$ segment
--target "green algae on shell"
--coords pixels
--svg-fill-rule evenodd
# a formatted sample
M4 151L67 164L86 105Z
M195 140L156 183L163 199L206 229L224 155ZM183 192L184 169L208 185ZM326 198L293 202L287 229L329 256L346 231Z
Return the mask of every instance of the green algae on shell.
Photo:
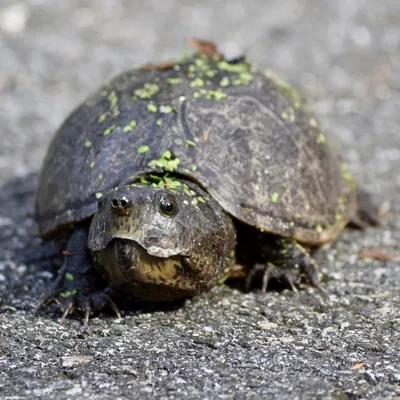
M228 97L226 93L219 89L211 90L203 89L201 89L193 93L193 97L196 98L200 98L202 97L207 99L222 100L226 99Z
M147 166L154 168L161 168L167 171L173 172L180 164L180 159L178 158L174 158L169 150L166 150L158 159L154 159L149 162Z
M123 132L129 132L135 129L137 125L137 124L136 120L132 120L123 128Z
M141 99L142 100L148 100L152 98L155 94L159 92L160 88L158 84L152 83L145 83L143 87L144 88L137 89L134 91L133 100Z
M110 126L103 131L103 136L107 136L111 134L116 129L116 125L114 124Z
M150 112L155 113L156 113L158 109L156 105L152 103L148 103L150 104L147 104L147 108Z
M266 70L265 72L265 76L273 81L282 91L287 97L291 99L294 108L296 109L300 108L302 102L302 98L298 91L296 90L289 84L280 78L273 72L270 70Z
M143 145L141 146L137 149L137 151L140 155L141 154L148 152L150 150L149 146L145 145Z

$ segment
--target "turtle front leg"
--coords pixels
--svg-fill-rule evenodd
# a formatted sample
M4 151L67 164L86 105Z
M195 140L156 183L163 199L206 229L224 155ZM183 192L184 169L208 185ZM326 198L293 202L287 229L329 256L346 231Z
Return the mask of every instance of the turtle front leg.
M119 310L109 296L107 286L95 268L93 257L87 246L88 232L88 228L83 226L78 226L74 230L68 242L65 254L64 263L58 274L51 291L41 303L40 306L44 306L56 302L64 313L60 320L60 324L64 323L67 315L73 313L77 309L84 311L84 327L87 328L89 316L92 311L101 309L108 305L114 310L118 317L120 317Z
M262 255L249 271L245 287L249 288L255 278L261 274L262 278L262 292L265 293L267 289L268 283L271 279L275 279L289 286L293 291L297 292L296 286L304 279L311 285L319 289L324 292L319 283L318 265L305 248L292 239L287 239L276 237L268 237L261 250Z

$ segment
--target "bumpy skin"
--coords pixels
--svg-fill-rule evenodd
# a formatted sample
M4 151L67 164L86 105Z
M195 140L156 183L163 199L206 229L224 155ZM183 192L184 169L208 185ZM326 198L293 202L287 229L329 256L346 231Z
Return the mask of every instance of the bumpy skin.
M318 244L334 239L355 211L354 184L327 137L322 133L306 104L294 90L274 77L255 71L246 63L229 64L220 56L208 57L202 53L178 63L171 69L136 70L125 72L96 93L74 111L59 130L50 147L41 173L36 204L39 230L41 236L51 236L60 226L88 218L97 210L96 194L130 182L140 173L163 172L150 162L156 160L168 149L181 162L175 171L197 182L232 216L260 229L311 244ZM147 145L148 151L140 152Z

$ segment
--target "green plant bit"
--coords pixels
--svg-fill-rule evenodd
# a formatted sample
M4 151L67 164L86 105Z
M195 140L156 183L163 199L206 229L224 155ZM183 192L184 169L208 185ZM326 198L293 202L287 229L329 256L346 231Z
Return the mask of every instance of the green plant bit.
M138 98L144 100L148 100L156 94L160 89L158 85L156 84L150 83L146 83L143 88L135 90L134 93L133 99L137 101Z
M195 147L196 145L196 143L195 142L191 140L188 140L186 141L188 146L191 147Z
M204 74L205 76L210 78L214 77L217 73L217 71L212 69L209 69L205 71Z
M162 105L159 107L159 111L162 113L167 114L174 112L177 112L176 107L175 107L168 105Z
M132 120L123 128L123 132L127 132L132 131L135 127L136 129L137 122L136 124L136 120Z
M108 115L108 113L103 113L99 116L98 121L98 123L101 123L105 121Z
M272 80L276 85L280 87L284 95L285 95L291 99L293 103L293 107L296 109L300 108L301 104L301 97L299 93L290 85L281 79L275 74L272 71L268 70L265 73L266 77Z
M151 182L149 181L144 177L140 177L140 181L141 183L146 185L150 185Z
M98 200L102 198L103 196L104 195L100 192L96 192L95 195L96 199L98 199Z
M154 180L154 181L159 182L163 181L163 177L156 175L150 174L149 177Z
M149 146L145 145L143 145L139 147L137 151L140 155L141 154L148 152L150 150Z
M200 89L200 90L193 93L193 97L198 98L203 97L207 99L209 99L222 100L227 98L227 94L223 92L219 89L213 90Z
M167 173L163 175L162 176L150 174L149 176L140 178L140 183L144 184L148 186L156 187L166 189L174 190L178 188L179 187L183 187L183 188L185 192L189 190L189 189L186 184L184 184L181 182L171 177Z
M219 84L221 87L225 87L229 86L230 82L229 78L227 77L223 77Z
M149 167L156 168L161 168L168 171L174 171L178 166L180 162L180 158L172 158L172 153L168 150L166 150L162 155L160 158L151 160L148 164Z
M108 136L110 134L115 130L116 126L114 123L113 125L112 125L106 129L104 130L103 134L104 136Z
M318 233L322 233L323 231L323 229L321 225L317 225L315 228L315 231Z
M190 84L191 87L203 87L204 85L204 80L198 77L194 79Z
M323 133L319 133L316 140L317 144L321 144L326 142L326 139L324 134Z
M147 108L150 112L155 113L157 112L157 106L154 104L151 103L147 105Z
M339 222L340 221L342 221L344 217L343 214L336 214L335 216L335 220Z
M119 115L120 113L118 103L118 99L117 95L115 91L111 91L108 96L107 99L109 101L110 105L110 109L113 117L115 117Z
M271 202L275 204L275 202L276 204L279 198L279 194L278 192L274 192L271 196Z
M75 290L62 292L60 294L61 297L65 298L72 297L72 296L77 294L78 293L77 289L73 289Z
M251 74L246 72L243 72L239 74L238 78L233 81L232 83L234 86L243 85L249 85L252 80L254 79L252 75Z
M348 168L347 164L343 163L341 165L341 169L342 177L348 182L353 182L353 178L351 174L348 170Z
M217 63L217 67L221 70L233 73L238 73L236 74L244 73L248 73L250 69L250 65L246 63L242 63L232 64L224 60Z
M229 273L227 273L222 277L218 280L217 285L222 285L230 278L231 274L230 271Z
M67 272L66 274L65 272L65 278L70 281L73 281L74 279L73 275L72 274Z
M87 140L84 142L84 147L89 148L91 148L93 143L91 142L93 141Z
M181 82L181 78L174 78L170 77L172 78L168 78L167 82L172 85L179 84Z
M293 109L291 108L289 108L281 114L282 119L286 121L293 122L295 121L295 113Z

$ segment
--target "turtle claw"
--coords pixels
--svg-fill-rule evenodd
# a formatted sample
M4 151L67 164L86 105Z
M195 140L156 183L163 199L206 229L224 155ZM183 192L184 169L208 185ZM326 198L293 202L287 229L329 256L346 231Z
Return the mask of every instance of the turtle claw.
M86 331L88 327L88 325L90 314L90 310L91 312L90 306L87 306L85 309L85 313L83 323L84 331Z
M122 317L120 312L118 308L115 303L111 300L111 297L109 300L109 305L116 315L118 319L121 319Z
M246 282L245 285L246 291L250 291L251 286L256 277L257 273L259 273L260 269L262 271L264 271L264 277L266 276L265 266L260 264L255 264L250 270L246 278ZM265 290L267 285L267 283L265 286Z
M73 310L73 304L74 303L70 302L64 311L64 312L59 322L60 325L64 325L66 319L69 313L71 313Z
M298 295L298 284L305 280L312 286L316 288L325 295L325 290L320 286L319 282L318 265L310 255L306 249L294 242L286 242L281 239L280 244L283 247L275 249L275 254L271 252L271 247L269 253L276 256L270 258L275 262L256 263L250 270L247 276L246 285L247 291L256 277L262 277L261 290L262 293L266 293L269 282L273 279L290 288L294 293Z
M77 310L83 311L84 315L83 322L84 330L87 330L90 316L94 311L100 310L108 306L111 308L119 319L121 318L121 314L118 308L106 291L100 291L88 294L80 294L77 292L67 298L63 297L64 292L58 290L53 292L49 295L40 303L36 309L36 311L53 303L57 303L59 309L64 312L59 321L59 325L64 325L68 315L72 314Z
M280 268L275 265L271 263L264 264L257 264L250 270L246 279L246 290L249 290L253 282L257 276L262 275L261 292L266 295L268 285L271 279L275 279L282 283L286 285L297 295L299 295L298 289L296 288L296 284L300 279L298 272L294 272L288 269Z

